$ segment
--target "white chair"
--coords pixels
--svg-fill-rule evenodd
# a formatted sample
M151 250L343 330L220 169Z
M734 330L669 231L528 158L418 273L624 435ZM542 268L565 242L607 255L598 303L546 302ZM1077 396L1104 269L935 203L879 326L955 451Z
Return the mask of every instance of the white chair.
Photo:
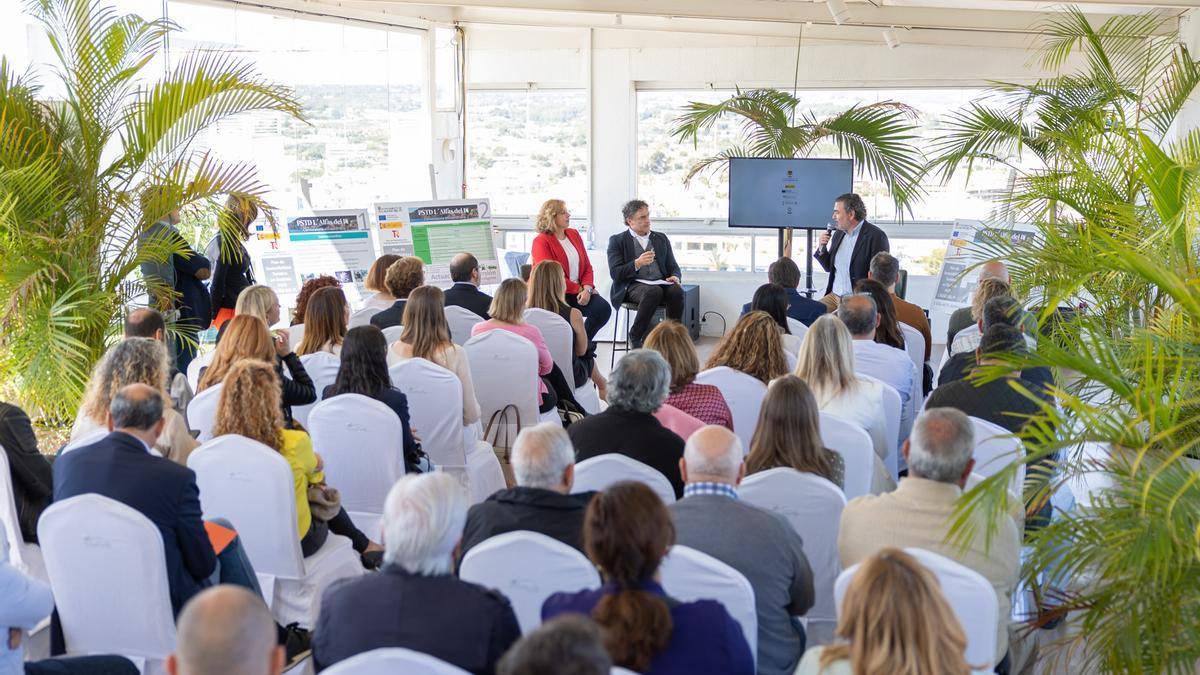
M798 321L791 317L787 317L789 333L802 339L806 336L808 329L802 322Z
M443 311L450 329L451 339L455 344L464 345L471 337L472 328L483 320L479 315L461 306L447 305Z
M639 675L633 671L617 666L613 666L610 671L610 675Z
M741 627L752 654L757 662L757 615L753 589L746 577L732 567L711 556L689 547L677 544L671 548L660 567L663 588L670 597L683 602L689 602L701 599L710 599L718 601Z
M462 384L458 377L452 372L425 359L414 358L405 360L389 369L393 385L405 394L408 400L411 425L421 437L422 447L439 470L455 473L465 481L472 503L478 503L506 485L502 470L493 450L487 443L467 438L463 427Z
M288 332L289 342L289 347L294 351L299 345L303 338L304 332L304 324L297 324L285 328Z
M389 345L399 340L403 330L403 326L399 325L392 326L382 329L385 339Z
M998 600L994 589L985 577L953 560L927 550L915 548L904 549L936 575L945 598L955 613L966 634L966 661L973 666L983 666L972 671L979 674L992 673L996 649L998 614ZM859 566L857 564L846 569L837 579L834 592L840 616L844 594Z
M580 493L590 491L603 491L613 484L622 481L633 481L640 482L650 487L667 505L676 501L675 492L669 480L657 469L619 453L610 453L599 455L582 461L575 465L573 492Z
M522 632L527 633L541 624L541 609L545 601L552 593L599 588L601 580L594 566L582 553L563 543L543 534L527 531L514 531L491 537L470 549L463 558L459 575L461 579L500 591L509 599L520 623Z
M925 348L925 339L919 330L907 324L900 322L899 326L905 341L905 349L919 372L923 372ZM920 383L920 377L917 382Z
M328 352L321 351L299 357L305 370L313 381L317 399L316 403L292 407L293 418L301 423L306 429L309 424L309 416L317 403L324 399L323 393L326 387L335 383L340 366L340 357Z
M175 649L175 633L163 541L158 527L137 510L99 494L83 494L52 504L39 519L38 532L69 655L118 654L132 659L142 672L160 672L164 661Z
M385 403L357 394L343 394L317 404L309 417L309 429L315 450L322 456L326 481L340 491L342 504L357 527L375 541L379 541L384 502L390 489L405 473L402 436L403 430L399 417Z
M973 456L975 461L973 472L985 478L998 473L1013 462L1020 462L1015 475L1009 485L1009 490L1018 496L1022 495L1026 468L1022 441L1006 429L988 421L972 416L970 419L974 428L975 443Z
M894 480L898 478L899 448L902 442L900 435L903 407L902 399L898 391L889 384L878 379L864 374L857 374L858 379L878 382L881 386L885 424L885 437L888 442L886 455L883 460Z
M370 324L370 319L382 310L374 307L365 307L352 313L348 322L348 329Z
M875 453L873 443L868 433L857 424L828 413L820 413L820 433L823 445L841 456L844 463L843 491L847 500L870 494L875 471Z
M21 534L12 481L11 469L4 449L0 445L0 528L6 541L7 559L16 569L27 575L42 581L48 581L41 550L37 544L25 543ZM0 555L4 555L6 550L0 550Z
M200 354L189 363L186 375L190 387L193 392L197 391L202 369L207 368L211 363L215 356L215 349L203 354Z
M196 394L188 405L186 412L186 417L189 428L200 433L195 437L202 443L213 438L212 431L215 424L215 419L221 391L223 387L223 383L218 383Z
M524 320L540 330L554 361L567 381L573 384L574 376L574 360L575 336L572 326L559 315L539 308L531 308L524 311ZM601 410L600 401L594 384L590 380L581 386L573 389L574 397L589 414L598 414Z
M233 524L257 574L266 599L278 621L285 625L294 621L307 628L313 627L318 613L321 594L331 582L364 574L360 558L347 538L331 533L322 549L307 558L301 555L292 469L282 455L261 443L237 435L223 435L199 446L188 458L188 466L196 473L204 518L225 518Z
M841 516L847 500L836 485L821 477L787 468L776 468L750 475L739 487L739 497L748 503L777 513L786 519L799 534L803 542L803 547L813 573L813 586L816 594L814 604L806 615L809 646L826 644L832 641L836 624L836 612L833 597L833 585L841 570L837 541Z
M470 675L469 672L429 655L404 648L380 648L356 655L324 670L325 675L394 675L400 673L407 675Z
M101 428L81 436L67 443L59 453L64 454L97 442L106 436L110 433L107 429ZM158 452L152 448L151 452Z
M696 377L696 382L717 386L724 397L732 414L733 422L733 430L741 440L744 452L748 454L752 436L756 425L762 402L766 392L766 385L754 377L725 366L720 366L700 372Z
M539 414L538 353L530 341L510 331L498 329L475 335L465 344L477 400L480 406L482 421L486 424L495 413L510 405L516 406L522 427L559 419L554 411L549 412L544 421ZM509 438L514 438L519 431L515 419L510 422Z

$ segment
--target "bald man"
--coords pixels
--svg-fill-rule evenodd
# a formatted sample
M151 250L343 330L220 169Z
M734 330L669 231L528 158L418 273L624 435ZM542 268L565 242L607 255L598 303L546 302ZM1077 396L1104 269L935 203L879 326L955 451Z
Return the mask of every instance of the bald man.
M452 287L445 290L444 306L457 306L462 307L478 315L485 320L490 318L488 312L492 298L478 289L481 280L479 264L475 256L469 253L459 253L452 258L449 267L451 279L454 283Z
M739 501L737 487L745 475L742 444L735 434L724 427L708 425L693 433L687 441L680 467L685 486L683 499L670 506L676 530L676 543L691 547L714 557L741 572L754 588L758 622L758 674L763 675L791 675L805 649L805 635L798 622L791 620L807 612L814 602L813 576L800 536L782 516Z
M956 334L963 329L976 323L975 319L971 317L971 309L969 305L954 311L949 318L946 345L948 349ZM996 279L1010 284L1010 276L1005 263L993 259L981 265L978 278L978 282L987 279Z
M186 605L177 622L177 648L165 664L170 675L280 675L285 664L284 648L277 644L275 623L262 598L245 589L228 584L208 589L196 596Z

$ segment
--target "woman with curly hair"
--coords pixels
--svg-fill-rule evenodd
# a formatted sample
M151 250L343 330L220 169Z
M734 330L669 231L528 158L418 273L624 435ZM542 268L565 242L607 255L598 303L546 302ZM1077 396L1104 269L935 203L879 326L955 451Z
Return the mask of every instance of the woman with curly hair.
M309 486L324 485L321 459L314 451L310 436L304 431L285 428L281 408L278 376L270 365L256 359L242 359L233 364L226 373L215 417L214 436L234 434L256 441L278 452L286 459L292 470L295 492L298 536L303 556L309 557L323 546L330 532L348 537L359 554L383 550L357 529L343 507L329 522L313 517L308 498Z
M388 267L384 280L388 293L397 299L392 305L371 317L370 323L382 329L403 324L404 319L405 305L410 294L416 289L424 285L424 264L422 260L414 256L407 256L401 258Z
M706 369L725 366L752 376L765 384L789 371L778 325L770 315L762 311L751 311L741 317L730 333L718 345L705 365Z
M344 338L346 334L350 315L350 308L341 287L325 287L317 290L309 299L306 312L306 321L303 335L300 343L296 349L296 353L301 356L322 351L336 355L340 355Z
M664 402L700 420L703 424L723 426L732 431L733 427L732 414L720 389L713 385L698 383L695 379L700 370L698 354L687 330L681 323L671 320L664 320L651 330L643 347L659 352L668 363L671 373L670 394Z
M217 345L212 362L207 368L202 369L197 393L222 382L233 365L243 359L254 359L273 366L281 386L281 410L288 425L292 423L292 406L313 403L316 399L315 385L297 355L290 349L285 331L278 331L273 337L261 319L248 315L238 315L229 321L225 339ZM291 378L284 376L282 367L286 365Z
M321 288L335 287L340 289L340 284L335 277L325 275L321 275L305 281L296 297L296 303L290 325L305 324L308 305L313 294Z
M167 388L170 366L165 347L162 342L149 338L128 338L110 348L95 366L72 430L71 439L73 441L106 427L110 404L117 391L129 384L145 384L161 392L168 406L164 411L165 427L154 447L165 457L185 466L188 455L199 445L191 435L182 414L169 406L171 400Z

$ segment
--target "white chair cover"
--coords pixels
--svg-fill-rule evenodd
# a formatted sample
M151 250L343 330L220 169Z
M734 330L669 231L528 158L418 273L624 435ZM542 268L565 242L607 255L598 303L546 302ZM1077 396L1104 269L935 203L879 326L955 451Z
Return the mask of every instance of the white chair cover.
M215 349L206 353L200 354L189 363L186 375L190 387L193 392L197 391L202 368L208 367L211 363L215 356Z
M304 332L304 324L295 324L284 329L288 331L289 343L290 348L294 351L299 345L303 338Z
M973 456L975 460L974 472L985 478L994 475L1015 461L1023 460L1024 456L1023 444L1020 439L1004 428L985 420L972 416L970 419L974 428L975 443ZM1009 490L1018 496L1022 494L1026 470L1026 466L1023 461L1018 467L1015 477L1010 483Z
M4 448L0 445L0 533L6 541L6 546L0 549L0 556L6 556L7 560L18 570L27 575L42 581L49 581L40 548L37 544L25 543L21 534L12 481L12 473Z
M723 395L732 414L733 422L733 430L741 440L744 453L748 453L752 436L756 426L762 402L766 392L766 385L754 377L725 366L720 366L700 372L696 377L696 382L717 386Z
M821 412L820 417L820 433L823 445L841 456L844 463L843 491L847 500L870 494L875 469L874 460L875 455L873 443L868 433L857 424L831 414Z
M406 675L470 675L468 672L432 656L404 648L380 648L356 655L324 670L325 675L394 675L402 673Z
M798 321L791 317L787 317L787 322L790 334L798 337L803 340L807 333L808 329L802 322Z
M982 674L992 672L996 649L998 614L998 601L994 589L985 577L957 562L935 553L920 548L905 548L906 552L912 555L937 576L943 594L960 621L967 638L966 661L975 668L972 672ZM834 591L840 617L843 596L859 565L854 565L842 572L837 579Z
M312 628L318 612L321 593L333 580L363 575L362 563L347 538L332 533L323 547L307 559L302 557L297 529L297 514L292 470L281 454L257 441L234 435L224 435L201 445L188 457L188 466L196 473L204 518L227 518L236 529L267 596L273 599L274 614L281 624L296 622L307 628Z
M360 326L369 325L371 317L383 310L375 307L365 307L352 313L348 322L348 329Z
M529 531L514 531L492 537L470 549L462 561L459 575L461 579L479 584L500 591L509 599L520 623L522 632L527 633L541 624L541 607L551 593L570 592L600 587L601 580L594 566L583 554L571 547L546 535Z
M524 320L539 329L555 364L569 381L573 379L574 334L571 325L558 314L539 308L532 308L524 310Z
M386 340L389 345L399 340L403 330L403 326L399 325L392 326L382 329L382 331Z
M110 433L106 428L101 428L81 436L67 443L62 449L60 454L64 454L97 442L102 439ZM152 447L151 452L161 455Z
M836 485L821 477L787 468L776 468L754 474L745 479L738 489L740 498L753 505L776 512L787 520L802 538L804 551L813 572L813 586L816 594L814 604L807 614L809 646L827 644L832 641L836 624L836 614L833 596L833 584L841 570L838 543L839 524L847 500Z
M883 460L894 481L898 478L899 448L902 442L900 435L903 408L901 396L896 389L887 383L869 375L857 374L858 379L877 382L881 385L886 431L885 438L889 440L887 456Z
M53 504L41 515L37 530L69 654L118 654L160 665L175 648L175 627L171 604L163 542L158 528L148 518L127 505L96 494L83 494Z
M603 491L613 484L622 481L635 481L648 485L667 505L676 501L675 492L668 479L658 470L620 453L610 453L593 457L578 463L575 468L573 491L579 493L590 491Z
M463 307L454 305L444 306L444 314L450 329L452 342L461 346L465 344L471 337L471 332L475 324L484 321L479 315Z
M923 371L925 347L925 338L917 329L905 323L901 322L899 326L905 341L905 349L920 373Z
M610 675L639 675L633 671L617 666L613 666L610 671Z
M213 437L212 432L215 422L215 417L223 384L219 383L196 394L187 406L186 417L189 428L199 432L197 439L201 442L209 440Z
M309 429L315 449L323 459L326 482L339 490L342 504L356 525L374 541L379 541L384 502L390 489L405 473L402 436L403 430L399 417L385 403L357 394L343 394L317 404L309 417Z
M301 362L309 376L313 380L318 402L322 401L324 389L335 382L340 366L340 357L328 352L321 351L299 357ZM294 419L298 421L307 429L309 422L309 416L317 403L300 406L293 406L292 410Z
M669 596L683 602L688 602L701 599L712 599L720 602L741 627L752 654L757 662L757 616L753 589L746 577L732 567L717 559L690 547L677 544L671 548L660 567L663 588Z
M476 394L481 410L481 419L486 426L493 414L511 404L517 407L522 427L537 424L539 420L538 354L533 344L528 340L510 331L498 329L476 335L465 344ZM514 438L520 429L510 428L509 438ZM509 426L516 427L515 420Z

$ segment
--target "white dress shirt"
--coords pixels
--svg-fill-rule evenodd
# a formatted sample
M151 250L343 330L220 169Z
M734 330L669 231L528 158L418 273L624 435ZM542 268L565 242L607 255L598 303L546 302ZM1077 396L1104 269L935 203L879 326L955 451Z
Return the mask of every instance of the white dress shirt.
M646 235L640 235L635 232L632 228L628 228L630 233L644 250L649 250L650 245L649 241L650 237L648 232Z
M855 355L855 372L875 378L895 388L901 397L902 410L908 406L913 390L913 361L904 350L870 340L854 339L853 344Z
M839 245L833 261L834 282L831 293L840 296L854 292L850 272L850 263L857 240L862 228L862 223L858 223L853 230L844 235Z
M580 281L580 259L578 251L570 239L565 237L557 240L560 245L563 249L568 262L567 276L571 280L577 283Z

